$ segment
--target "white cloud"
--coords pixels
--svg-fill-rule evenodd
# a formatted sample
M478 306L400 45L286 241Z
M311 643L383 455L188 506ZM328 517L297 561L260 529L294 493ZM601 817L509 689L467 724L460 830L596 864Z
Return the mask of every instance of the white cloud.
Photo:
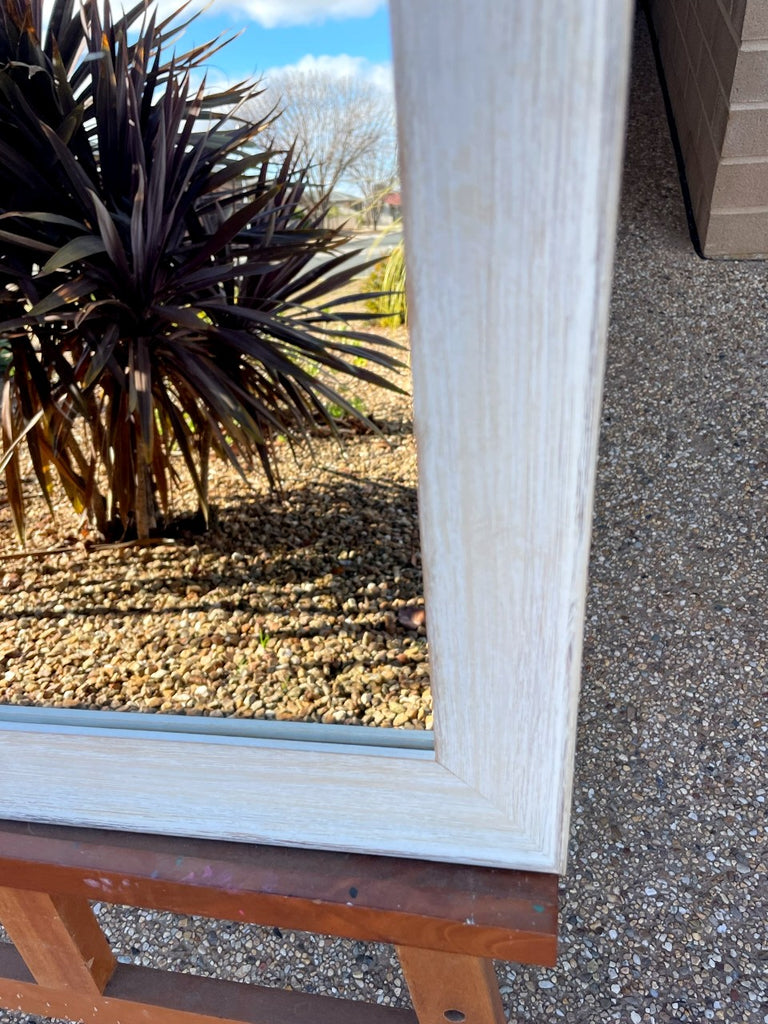
M246 18L253 20L265 28L285 27L314 24L346 18L364 18L372 15L386 5L386 0L211 0L193 0L186 12L207 7L210 13L217 13L223 8L236 11ZM167 15L177 10L181 5L181 0L157 0L157 6L161 15ZM131 3L112 0L113 11L117 14L123 7L130 8ZM44 10L47 16L53 7L54 0L44 0Z
M368 17L384 6L386 0L216 0L216 6L225 6L231 9L236 9L266 28L293 26L320 23L330 19Z
M393 72L391 63L374 63L363 57L346 55L313 55L307 54L294 64L269 69L264 72L264 79L268 81L271 74L295 71L305 73L317 71L340 78L358 77L390 93L393 91Z
M223 9L237 12L244 18L255 22L264 28L289 27L322 23L326 21L347 18L362 18L370 16L386 4L386 0L215 0L211 3L204 0L194 0L189 10L207 7L209 13L219 13ZM168 14L177 9L180 0L158 0L158 8L162 14Z

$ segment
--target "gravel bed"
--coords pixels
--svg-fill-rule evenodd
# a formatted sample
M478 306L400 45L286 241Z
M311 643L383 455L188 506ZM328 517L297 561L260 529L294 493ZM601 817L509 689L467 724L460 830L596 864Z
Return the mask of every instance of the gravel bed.
M560 957L555 970L496 964L507 1017L520 1023L564 1020L568 1024L699 1024L711 1020L737 1024L768 1023L768 837L766 833L766 762L768 755L767 499L768 495L768 308L765 263L703 262L691 247L647 31L639 20L612 316L595 513L569 867L562 884ZM144 963L160 957L173 967L405 1005L408 1001L394 957L386 947L143 913L116 908L102 911L120 955ZM3 1024L22 1024L23 1016L0 1013Z
M40 499L32 506L28 550L47 551L66 547L65 552L10 559L8 540L0 570L0 702L61 707L311 721L431 729L431 708L425 628L404 628L397 612L422 601L415 486L416 471L409 398L353 381L346 391L379 424L381 433L361 433L342 423L342 444L323 436L292 454L286 443L281 461L282 497L273 496L259 477L250 491L230 467L217 466L210 489L217 519L212 529L199 537L184 529L179 540L152 547L88 548L81 542L77 519L61 504L54 524ZM0 536L13 537L10 513L0 484ZM176 496L176 512L189 516L195 509L189 487ZM407 343L405 331L387 331Z

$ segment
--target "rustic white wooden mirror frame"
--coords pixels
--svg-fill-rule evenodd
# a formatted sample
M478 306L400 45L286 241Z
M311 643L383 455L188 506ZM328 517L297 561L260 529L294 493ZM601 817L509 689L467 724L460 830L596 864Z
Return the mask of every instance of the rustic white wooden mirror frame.
M406 217L416 428L420 465L420 507L435 715L434 745L407 732L273 724L263 728L163 717L0 708L0 811L5 818L389 854L557 872L565 862L599 405L622 146L631 0L418 0L391 0Z

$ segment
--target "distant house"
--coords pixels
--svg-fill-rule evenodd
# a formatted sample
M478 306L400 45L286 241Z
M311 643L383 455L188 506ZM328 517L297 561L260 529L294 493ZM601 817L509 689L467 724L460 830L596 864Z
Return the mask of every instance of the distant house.
M399 191L390 191L377 201L367 200L360 196L334 190L331 196L331 203L325 223L330 227L335 228L344 226L350 229L371 228L375 229L383 224L388 225L400 219L401 213L401 197Z
M329 227L334 228L345 227L349 229L355 229L360 226L364 218L365 203L362 197L334 190L330 198L330 204L325 223Z
M384 198L382 205L382 214L385 221L388 218L391 223L401 217L401 195L399 191L394 191L387 194Z

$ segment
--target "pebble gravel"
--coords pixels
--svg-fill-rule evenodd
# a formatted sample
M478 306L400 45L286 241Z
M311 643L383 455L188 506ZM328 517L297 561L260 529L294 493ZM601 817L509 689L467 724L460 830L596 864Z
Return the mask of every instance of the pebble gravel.
M292 720L430 730L432 722L425 626L403 627L403 610L423 604L416 506L416 466L409 397L354 381L345 387L349 396L372 417L380 431L359 433L348 420L340 422L341 440L323 436L292 453L285 442L278 442L283 493L276 497L257 476L248 490L230 466L217 466L210 489L216 516L211 530L198 536L182 523L178 539L148 547L99 545L88 535L82 543L79 522L62 502L54 523L40 499L31 506L27 556L17 557L9 508L0 495L0 533L7 541L0 558L0 703L102 710ZM188 486L175 495L175 511L189 519L195 508ZM406 341L403 329L387 331Z
M701 261L692 248L647 30L638 19L598 474L569 866L562 884L560 957L555 970L496 964L504 1005L509 1021L655 1024L768 1023L768 845L766 803L768 744L768 519L768 301L765 263ZM402 1005L408 1000L396 962L386 947L103 907L98 910L120 955L131 960ZM337 558L369 557L361 534L352 543L338 544ZM22 1024L22 1016L0 1013L2 1024ZM230 555L221 577L237 572Z

